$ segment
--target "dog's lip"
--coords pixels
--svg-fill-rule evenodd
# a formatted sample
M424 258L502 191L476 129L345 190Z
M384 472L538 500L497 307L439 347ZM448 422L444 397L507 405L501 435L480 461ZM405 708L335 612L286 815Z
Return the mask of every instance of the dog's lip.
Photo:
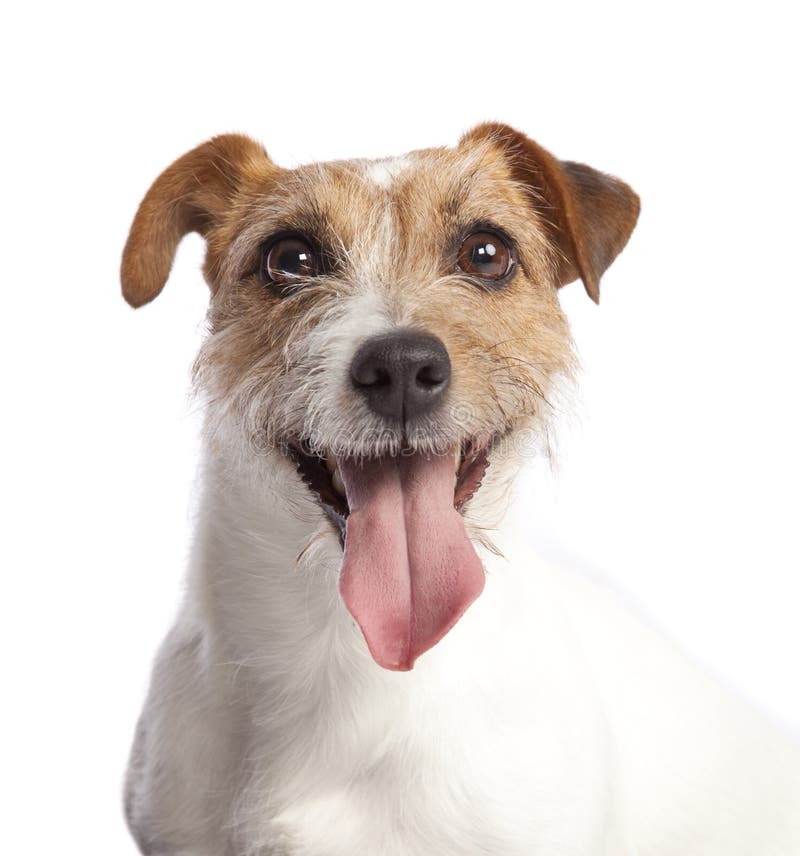
M294 463L300 477L315 497L340 533L343 543L349 509L341 476L338 470L339 457L330 452L322 453L314 450L302 439L294 437L285 442L285 448ZM466 504L471 500L480 487L489 464L489 454L496 438L492 436L470 438L455 444L456 480L453 503L456 510L462 513ZM414 454L414 449L405 449L399 454Z

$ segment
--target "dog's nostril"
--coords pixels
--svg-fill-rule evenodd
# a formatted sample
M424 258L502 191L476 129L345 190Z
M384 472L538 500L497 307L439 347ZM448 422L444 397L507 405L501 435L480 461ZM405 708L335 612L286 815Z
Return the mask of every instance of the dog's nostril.
M434 364L429 364L421 367L418 371L416 377L416 383L421 386L428 389L432 389L446 382L450 372L444 372L441 366Z
M383 368L370 361L366 361L357 366L354 364L351 372L354 382L358 387L376 387L387 386L391 384L391 374Z
M449 385L451 370L449 356L443 343L432 335L411 330L399 330L392 333L368 339L356 352L350 370L353 385L364 395L370 408L381 415L397 421L407 421L427 413L439 403Z

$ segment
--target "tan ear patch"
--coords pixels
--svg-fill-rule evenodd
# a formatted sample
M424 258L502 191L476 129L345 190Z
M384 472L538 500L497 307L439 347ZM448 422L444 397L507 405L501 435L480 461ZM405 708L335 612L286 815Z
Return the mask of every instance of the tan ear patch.
M245 183L267 177L277 170L261 145L243 135L228 134L215 137L184 155L165 170L155 181L143 199L135 216L123 253L121 269L122 292L125 299L136 308L152 300L161 292L168 277L179 241L189 232L196 231L205 237L210 229L220 224L235 202L237 195Z
M473 142L488 142L502 150L514 179L532 189L531 200L549 231L558 256L557 281L560 286L581 277L590 298L599 303L599 279L626 244L636 223L640 208L639 198L629 186L620 180L580 163L560 161L546 150L517 130L501 123L485 123L468 132L461 140L460 145L468 145Z

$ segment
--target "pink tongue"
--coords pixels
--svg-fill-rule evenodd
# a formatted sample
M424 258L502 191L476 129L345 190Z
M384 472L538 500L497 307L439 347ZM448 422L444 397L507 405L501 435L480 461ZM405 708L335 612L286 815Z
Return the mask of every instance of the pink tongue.
M372 656L379 665L392 670L411 670L416 659L440 640L449 631L484 588L484 569L467 535L461 515L454 509L455 472L453 453L428 457L417 454L360 461L343 459L338 462L350 507L339 587L346 606L360 626Z

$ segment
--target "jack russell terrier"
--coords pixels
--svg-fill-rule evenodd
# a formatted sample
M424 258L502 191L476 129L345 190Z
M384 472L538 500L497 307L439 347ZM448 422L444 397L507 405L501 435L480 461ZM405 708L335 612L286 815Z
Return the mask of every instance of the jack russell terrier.
M627 242L637 220L639 199L626 184L585 165L560 160L508 125L484 124L467 133L454 148L425 149L392 159L316 163L288 171L274 164L260 145L241 135L220 135L183 156L157 179L139 206L122 259L122 294L136 308L154 299L166 283L178 242L192 230L207 241L204 275L210 287L209 333L196 362L195 381L206 405L200 510L183 606L158 656L133 748L126 787L127 821L142 852L154 856L794 856L800 855L800 755L795 747L691 665L594 583L533 557L504 520L513 482L534 437L546 444L555 402L575 370L575 357L556 291L578 277L596 302L601 276Z

